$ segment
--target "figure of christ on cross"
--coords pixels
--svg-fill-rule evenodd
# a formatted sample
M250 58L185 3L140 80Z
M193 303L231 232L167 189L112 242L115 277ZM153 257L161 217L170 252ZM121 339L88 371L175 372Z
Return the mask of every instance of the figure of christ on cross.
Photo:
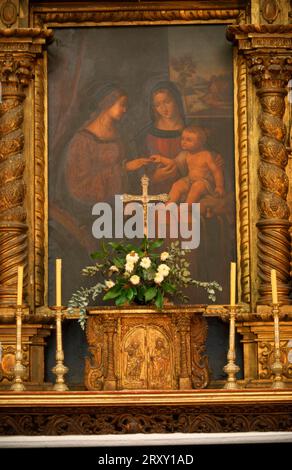
M168 194L162 194L152 195L152 196L148 194L149 182L149 178L144 174L141 179L142 191L142 195L134 195L126 194L122 195L122 199L123 203L134 202L141 202L143 209L143 224L144 236L148 237L148 204L150 201L163 202L167 202L169 198Z

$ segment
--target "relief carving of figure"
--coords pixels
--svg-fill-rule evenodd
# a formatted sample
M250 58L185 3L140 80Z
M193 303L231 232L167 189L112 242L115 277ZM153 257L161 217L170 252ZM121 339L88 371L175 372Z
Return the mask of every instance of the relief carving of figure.
M151 363L151 371L152 379L155 383L159 384L166 380L169 373L169 365L170 361L169 350L168 346L165 345L165 341L161 338L157 338L155 343L155 347L150 357Z
M126 375L128 380L140 380L141 376L142 367L144 359L144 356L141 350L140 344L138 340L133 340L126 349L127 355Z

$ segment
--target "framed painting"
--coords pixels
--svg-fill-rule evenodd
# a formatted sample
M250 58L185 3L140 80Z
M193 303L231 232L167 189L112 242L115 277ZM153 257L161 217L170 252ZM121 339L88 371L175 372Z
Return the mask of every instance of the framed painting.
M191 22L176 12L178 21L165 21L157 14L155 25L148 24L146 11L138 9L131 15L143 15L140 22L124 21L114 22L116 11L103 13L96 7L96 12L88 11L87 20L81 23L71 19L83 17L79 11L59 11L59 16L51 15L41 6L34 9L34 21L48 21L47 26L54 26L54 40L48 47L47 59L48 95L48 285L47 300L49 304L54 303L55 258L62 257L65 275L63 279L63 297L66 304L78 287L92 285L92 280L80 275L82 268L93 263L90 254L98 248L101 240L95 238L92 229L95 218L91 213L95 203L109 203L114 210L115 197L122 193L141 194L140 179L144 173L149 177L151 195L166 193L174 203L200 203L200 244L189 253L191 276L196 279L219 282L223 289L217 296L217 304L229 303L229 282L230 262L237 258L237 236L236 177L238 173L234 135L237 124L234 108L234 95L237 91L232 44L226 38L226 24L237 21L240 11L232 11L227 19L222 18L222 10L213 11L215 22L208 17L210 9L204 11L200 18L194 10ZM215 318L210 318L207 351L210 357L211 377L215 380L220 379L226 355L228 328ZM192 147L193 161L179 163L179 171L168 173L167 162L158 161L159 157L174 161L179 160L185 150L183 140L185 136L199 141L199 147L215 162L211 170L204 161L201 166ZM70 344L75 344L81 357L87 353L78 325L65 325L67 357L73 357ZM208 303L207 293L190 288L187 293L192 304ZM75 360L70 365L71 382L81 383L80 368ZM47 354L48 370L53 362L53 355ZM213 346L219 336L221 346ZM241 363L241 351L239 347L238 354Z
M64 288L64 298L66 303L80 282L81 268L91 263L90 254L97 249L99 242L94 236L92 228L95 219L92 208L97 203L106 202L114 206L115 196L125 193L140 194L140 178L145 173L149 178L151 195L166 193L172 203L200 203L201 229L199 246L190 252L191 272L194 278L209 281L216 280L224 287L217 303L227 303L229 296L229 262L236 259L236 237L234 145L233 100L233 58L232 45L225 39L225 25L163 25L150 29L146 26L111 28L61 28L55 31L53 43L48 49L49 179L49 257L52 262L50 272L54 276L54 259L62 256L66 274ZM194 288L190 293L190 303L206 303L207 297ZM169 162L178 161L179 171L169 171ZM209 157L215 165L209 168L206 162ZM51 291L48 302L53 303L54 295ZM184 155L189 153L191 159L186 163Z

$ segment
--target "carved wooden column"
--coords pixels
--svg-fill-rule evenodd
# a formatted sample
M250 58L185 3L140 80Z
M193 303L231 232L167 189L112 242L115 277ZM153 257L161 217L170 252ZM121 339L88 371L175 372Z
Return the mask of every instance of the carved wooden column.
M258 123L260 130L260 134L258 142L259 157L258 174L258 238L257 242L258 258L258 295L257 304L269 304L271 300L271 293L270 272L272 268L277 270L279 301L286 304L290 303L289 295L291 288L290 279L291 246L289 230L289 209L287 203L288 179L285 170L288 159L285 143L286 135L286 129L283 120L285 109L285 97L287 93L287 85L292 73L292 25L242 25L228 27L228 38L236 43L246 59L249 71L255 84L260 105L258 115ZM255 103L249 103L253 108L253 113L257 109ZM253 154L248 156L253 159Z
M25 167L23 126L24 114L24 108L23 104L25 97L24 88L27 87L32 76L32 59L31 55L19 56L6 52L0 59L0 78L2 86L2 100L0 107L0 229L0 305L16 304L17 266L21 264L25 265L25 272L24 279L27 279L27 236L26 211L24 207L25 193L24 173Z
M26 94L34 77L34 71L37 60L42 54L46 39L51 36L51 31L46 30L25 28L21 29L0 29L0 69L1 91L0 114L0 308L16 304L17 266L22 263L25 267L24 286L24 302L28 283L28 265L29 253L27 239L27 213L32 210L30 203L26 198L26 183L28 176L27 159L32 159L31 149L27 148L24 129L24 120L31 121L30 115L25 116L25 109L29 109L29 104L25 107ZM35 110L31 107L32 116ZM26 130L30 128L26 124Z
M259 230L258 237L258 273L260 281L258 303L268 304L271 300L271 284L270 277L271 269L276 269L277 273L279 298L281 302L289 303L289 294L291 289L290 280L290 264L291 260L290 247L290 234L289 209L287 204L288 180L285 170L288 160L287 150L285 145L286 129L283 120L285 109L285 97L287 93L287 85L292 72L292 60L291 53L287 55L273 55L266 53L260 55L256 53L249 58L248 65L253 76L261 106L261 112L259 118L259 124L261 131L261 137L259 141L260 164L258 171L260 186L258 201L260 219L257 225Z
M104 330L106 337L105 365L104 378L104 390L116 390L117 386L117 378L115 372L115 354L114 341L114 337L117 331L117 320L113 318L104 318Z
M190 375L190 343L188 339L190 332L190 327L191 319L190 315L186 314L181 314L183 315L177 317L177 329L179 333L180 337L180 361L179 384L179 389L191 389L192 387L191 379Z

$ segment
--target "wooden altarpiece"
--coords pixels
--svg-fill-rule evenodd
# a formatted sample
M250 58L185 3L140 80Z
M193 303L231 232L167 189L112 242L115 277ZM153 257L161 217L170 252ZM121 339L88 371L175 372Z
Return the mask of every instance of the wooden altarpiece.
M0 72L1 82L0 131L0 340L2 347L0 370L0 434L25 434L159 432L174 432L278 430L291 430L291 397L288 390L271 390L273 351L273 323L270 312L271 295L270 269L277 270L282 334L281 349L285 381L291 386L292 370L289 360L289 341L292 337L290 212L292 196L289 181L292 177L289 157L291 149L286 129L290 129L290 114L288 84L292 74L291 53L292 46L291 5L285 0L242 0L175 2L81 2L0 0ZM161 315L162 324L153 323L153 312L144 312L139 320L131 311L90 311L92 328L88 330L88 341L93 357L86 362L86 385L90 392L38 392L48 388L43 373L45 340L54 327L54 319L48 307L48 178L47 47L58 28L69 28L169 25L216 24L226 25L227 37L234 45L234 96L235 162L239 316L236 321L237 330L242 336L244 363L242 390L229 393L212 383L214 389L194 390L208 385L208 369L204 351L206 333L204 316L217 316L226 322L227 316L224 306L202 309L198 307L167 307ZM21 262L25 267L24 289L25 307L23 322L23 356L27 371L24 380L29 391L19 394L10 391L15 353L15 315L17 267ZM146 370L139 360L139 344L145 348L149 366ZM108 358L102 358L99 345L105 342ZM166 366L163 358L166 349L170 361ZM174 348L178 348L181 356L173 353ZM62 412L62 426L57 417ZM118 358L115 362L109 360L110 356ZM162 369L166 372L162 382Z

